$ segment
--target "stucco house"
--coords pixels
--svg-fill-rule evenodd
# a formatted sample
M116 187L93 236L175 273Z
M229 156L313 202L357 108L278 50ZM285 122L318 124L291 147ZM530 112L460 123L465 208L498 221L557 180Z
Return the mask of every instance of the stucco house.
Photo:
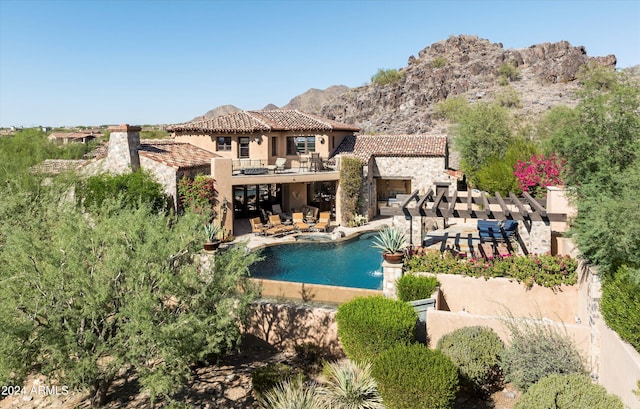
M100 132L94 133L93 131L83 132L53 132L48 136L48 140L64 144L71 143L82 143L86 144L100 136Z
M379 206L385 206L399 194L407 194L416 189L425 190L438 182L450 183L451 179L447 172L447 145L445 136L413 135L357 135L358 127L294 110L266 110L262 111L246 111L166 127L174 141L193 145L215 154L211 161L211 176L215 178L220 202L227 204L226 229L233 230L233 220L259 216L263 211L270 211L273 204L279 204L285 212L292 212L308 205L317 207L322 211L331 211L336 221L342 219L339 177L340 159L345 156L354 156L362 159L365 181L362 191L362 212L371 217L377 214ZM278 160L285 163L282 169L275 167Z
M110 127L110 138L106 155L97 157L86 164L80 171L85 174L111 173L118 174L141 169L148 171L164 186L165 193L174 198L174 203L177 207L177 189L178 181L183 177L192 177L198 174L210 174L211 162L217 155L208 151L186 143L177 142L172 140L140 140L141 127L124 124Z

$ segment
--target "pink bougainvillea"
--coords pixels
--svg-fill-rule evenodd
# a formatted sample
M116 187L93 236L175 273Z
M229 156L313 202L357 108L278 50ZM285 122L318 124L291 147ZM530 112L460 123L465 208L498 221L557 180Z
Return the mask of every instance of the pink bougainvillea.
M536 196L544 194L544 188L547 186L558 185L562 184L561 174L565 161L553 154L547 158L543 155L534 155L527 161L518 160L514 167L514 174L518 181L518 186L524 191Z

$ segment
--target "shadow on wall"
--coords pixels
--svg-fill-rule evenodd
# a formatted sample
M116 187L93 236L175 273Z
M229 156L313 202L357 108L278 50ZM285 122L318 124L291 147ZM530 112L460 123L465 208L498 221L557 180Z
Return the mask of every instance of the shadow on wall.
M245 333L256 337L279 350L293 350L295 346L307 343L314 344L330 355L339 356L345 356L338 338L335 317L336 311L331 309L290 304L278 304L267 302L260 302L254 304Z

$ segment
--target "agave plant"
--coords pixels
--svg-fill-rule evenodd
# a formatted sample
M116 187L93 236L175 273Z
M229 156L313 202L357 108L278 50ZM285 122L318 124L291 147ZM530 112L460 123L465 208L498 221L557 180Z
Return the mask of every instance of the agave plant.
M389 227L385 227L383 230L379 231L378 235L374 238L373 247L381 249L385 253L398 253L408 246L407 236L403 231L397 228Z
M266 392L260 402L263 407L267 409L323 409L324 407L319 401L316 395L316 389L313 387L308 387L300 376L290 380L285 381L272 389Z
M217 237L220 231L220 226L212 222L205 224L204 228L205 232L205 238L207 242L214 242L218 240Z
M386 409L378 392L376 381L371 374L371 365L368 363L359 363L348 361L341 363L326 363L323 369L323 385L317 389L317 394L321 402L329 408L336 409Z

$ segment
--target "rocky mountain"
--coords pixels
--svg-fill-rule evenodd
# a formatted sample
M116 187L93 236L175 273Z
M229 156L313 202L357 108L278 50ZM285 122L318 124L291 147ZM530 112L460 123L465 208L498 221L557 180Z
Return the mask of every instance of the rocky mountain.
M614 68L616 63L616 56L588 57L584 47L575 47L565 41L535 45L525 49L504 49L501 43L494 43L476 36L460 35L435 43L419 52L418 56L409 56L408 65L400 70L401 78L396 82L383 86L371 84L351 89L322 107L319 114L339 121L359 125L364 133L445 133L447 124L433 116L435 104L451 96L462 96L471 101L484 100L489 101L504 92L506 87L499 85L500 67L508 62L517 68L520 77L509 84L516 90L521 102L520 107L513 108L516 115L523 117L535 115L559 104L573 105L576 101L572 92L578 87L575 81L579 67L590 60Z
M233 105L222 105L224 106L219 106L205 113L204 115L195 117L192 121L195 121L203 119L207 119L218 116L222 116L241 111L243 110Z
M556 105L573 105L577 102L574 91L578 88L575 75L583 64L593 61L612 68L616 66L616 57L612 55L601 57L590 57L583 46L573 46L565 41L538 44L522 49L505 49L501 43L492 43L488 40L470 35L459 35L433 44L420 51L417 56L410 56L407 65L399 70L401 77L398 81L385 85L369 84L355 88L338 85L323 90L311 89L295 97L282 108L299 110L320 115L343 122L359 125L364 133L390 133L405 134L422 133L445 134L449 124L434 115L435 105L448 97L461 96L470 101L489 101L503 97L505 93L516 94L520 103L510 108L516 116L525 119L537 115ZM506 62L517 69L518 76L506 85L501 78L500 69ZM226 105L207 112L204 118L240 111L236 106ZM277 109L276 105L270 104L263 109Z
M343 94L349 90L349 87L342 85L335 85L322 90L312 88L304 93L297 96L290 100L290 102L281 108L288 109L297 109L304 112L315 114L319 113L323 106L329 103L339 96Z

